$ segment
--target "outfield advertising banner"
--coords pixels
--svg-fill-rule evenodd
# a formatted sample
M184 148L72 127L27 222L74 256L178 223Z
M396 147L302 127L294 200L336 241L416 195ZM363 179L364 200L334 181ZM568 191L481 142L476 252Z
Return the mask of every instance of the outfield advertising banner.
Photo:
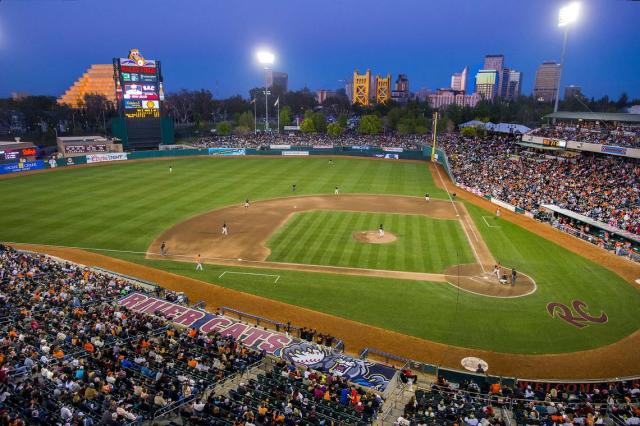
M119 306L138 312L150 314L160 313L179 326L193 328L203 333L218 333L223 336L232 336L244 345L255 350L262 351L288 361L304 365L310 368L342 376L355 383L372 388L380 392L384 391L396 372L394 368L367 360L352 358L327 347L300 340L275 331L249 325L227 317L180 305L140 293L132 293L116 302Z
M44 169L45 165L44 161L40 160L35 161L25 161L16 163L2 164L0 166L0 174L5 174L21 172Z
M311 147L314 149L321 150L328 149L332 149L335 147L332 145L315 145Z
M105 154L98 154L86 155L86 161L88 164L106 162L127 160L127 153L109 153Z
M391 159L399 159L399 155L397 154L374 154L374 157L378 158Z
M366 151L371 149L371 147L367 146L351 146L352 151L353 150L362 151Z
M400 153L404 151L403 148L399 147L382 147L382 150L386 152L395 152Z
M282 155L285 156L310 156L309 151L282 151Z
M246 155L246 149L242 148L243 149L237 148L229 148L219 147L217 148L208 148L208 154L216 156L241 156Z
M291 149L291 145L285 144L271 144L273 145L269 145L270 149L275 150L287 150Z

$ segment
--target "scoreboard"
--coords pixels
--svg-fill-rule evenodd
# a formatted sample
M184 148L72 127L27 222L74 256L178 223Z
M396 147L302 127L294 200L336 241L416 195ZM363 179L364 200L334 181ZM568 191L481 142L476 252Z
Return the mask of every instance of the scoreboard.
M120 114L125 120L127 131L129 148L148 148L156 146L160 143L161 135L160 123L161 113L161 103L164 99L163 85L160 61L145 59L137 49L132 49L127 58L114 58L113 62L114 70L114 79L116 83L116 96Z

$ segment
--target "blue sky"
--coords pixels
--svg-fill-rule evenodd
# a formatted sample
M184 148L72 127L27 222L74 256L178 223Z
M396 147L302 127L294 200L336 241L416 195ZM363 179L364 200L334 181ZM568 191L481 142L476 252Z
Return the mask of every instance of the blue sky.
M0 0L0 96L7 96L13 91L25 91L31 94L60 95L92 63L110 63L113 57L126 55L130 48L137 47L146 58L162 60L166 91L208 88L218 97L240 94L246 97L250 88L261 84L264 75L254 58L258 46L270 46L277 55L275 69L288 72L290 88L338 88L340 79L351 78L354 68L385 74L408 73L411 90L449 86L450 74L468 65L474 75L487 53L504 53L506 65L524 72L523 94L531 93L536 67L545 60L559 60L563 33L557 26L557 10L564 2L556 0L296 0L128 0ZM581 21L570 32L563 83L582 86L585 95L599 97L606 94L616 98L625 90L631 97L640 97L640 1L616 0L583 0Z

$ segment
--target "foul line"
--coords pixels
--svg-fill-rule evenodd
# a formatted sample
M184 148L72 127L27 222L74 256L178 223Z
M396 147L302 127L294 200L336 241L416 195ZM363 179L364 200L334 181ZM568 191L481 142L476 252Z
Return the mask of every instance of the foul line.
M471 247L475 257L483 272L487 272L486 271L473 242L472 242L468 232L463 222L462 227L465 234ZM436 164L435 166L434 166L436 170L443 187L446 192L453 207L456 213L457 217L461 217L454 201L453 200L443 179Z
M242 272L232 271L225 271L220 274L218 278L222 277L226 274L241 274L246 275L261 276L276 277L274 283L276 285L280 277L280 275L269 274L255 273Z
M501 226L497 225L492 225L488 223L486 219L487 217L492 218L494 217L492 216L482 216L483 219L487 227L494 228L501 228Z

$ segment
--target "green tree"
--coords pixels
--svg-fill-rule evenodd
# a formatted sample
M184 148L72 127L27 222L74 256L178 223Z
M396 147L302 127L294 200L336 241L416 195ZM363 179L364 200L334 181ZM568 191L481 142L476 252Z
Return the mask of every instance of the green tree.
M341 128L342 129L347 129L348 119L347 115L343 114L339 114L337 122Z
M360 122L358 129L358 132L362 134L370 134L368 135L379 134L382 130L382 121L378 116L369 114L370 115L365 115L361 117Z
M232 130L232 125L229 121L224 121L219 123L216 126L216 130L218 135L226 136L231 134Z
M300 131L304 133L315 133L316 131L313 120L310 118L305 118L300 126Z
M248 111L246 111L241 114L238 117L237 123L238 127L244 127L248 129L252 129L255 127L255 123L254 118L252 113Z
M342 132L343 130L339 123L337 122L332 122L334 123L330 123L327 127L327 134L331 137L335 138L339 136Z
M280 130L283 130L284 126L288 126L291 122L292 112L290 107L288 106L284 106L280 111L279 119L280 123Z
M312 114L311 118L316 132L321 133L325 133L327 128L327 124L325 116L320 112L316 112Z
M477 135L477 131L476 127L472 126L469 126L462 128L461 131L462 136L469 137L474 137Z

